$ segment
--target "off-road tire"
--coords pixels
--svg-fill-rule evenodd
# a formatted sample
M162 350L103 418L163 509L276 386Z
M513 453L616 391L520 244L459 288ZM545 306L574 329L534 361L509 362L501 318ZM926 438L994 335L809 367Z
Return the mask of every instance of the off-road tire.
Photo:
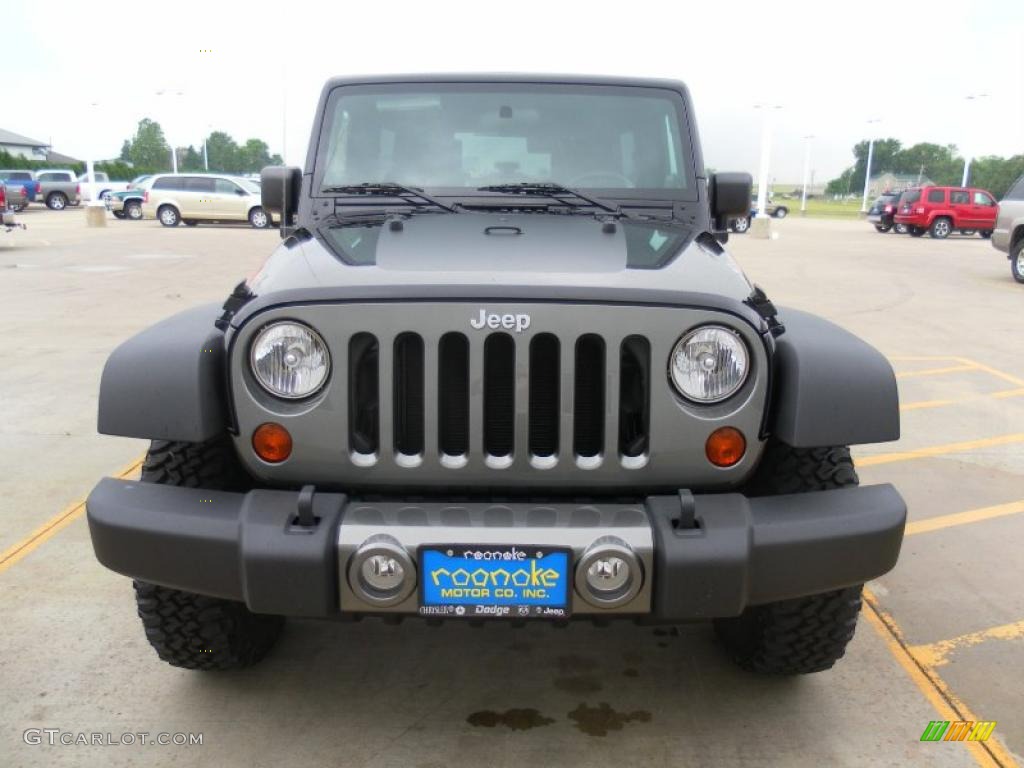
M749 607L738 617L714 620L716 635L732 658L740 667L753 672L782 675L806 674L829 669L843 656L848 643L853 637L860 608L862 584L843 589L794 599ZM794 448L773 440L768 446L754 477L744 491L751 496L777 495L835 489L856 486L859 482L848 447Z
M139 581L134 581L138 614L143 623L147 639L162 660L174 666L196 670L227 670L250 666L263 658L276 642L284 623L283 617L251 613L243 603L195 594ZM153 441L142 467L141 481L175 486L244 492L252 487L252 479L244 472L227 438L201 443Z
M193 594L142 582L134 581L139 616L143 623L147 639L162 660L176 667L204 671L237 669L250 666L263 658L276 642L284 623L282 617L253 614L241 603Z
M740 668L755 672L779 675L807 674L830 669L843 655L854 634L861 605L861 584L852 587L811 596L751 607L737 618L715 621L715 628L719 638Z

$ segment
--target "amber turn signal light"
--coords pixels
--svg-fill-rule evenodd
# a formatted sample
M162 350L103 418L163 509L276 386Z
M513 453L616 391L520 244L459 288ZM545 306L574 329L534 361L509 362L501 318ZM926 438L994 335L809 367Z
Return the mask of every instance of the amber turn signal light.
M292 449L292 439L288 431L282 426L275 423L270 422L259 425L253 433L252 442L255 453L263 460L270 463L279 463L285 460L290 456Z
M713 465L720 467L731 467L740 461L745 453L746 441L742 432L732 427L721 427L710 434L706 442L706 456Z

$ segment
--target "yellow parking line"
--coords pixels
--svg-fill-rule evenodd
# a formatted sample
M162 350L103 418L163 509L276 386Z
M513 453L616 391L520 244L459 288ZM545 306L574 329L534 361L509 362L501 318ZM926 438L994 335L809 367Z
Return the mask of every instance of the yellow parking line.
M1024 639L1024 620L966 634L947 640L909 647L909 652L922 664L932 668L942 666L949 663L949 655L956 650L973 646L992 639L1009 640Z
M1024 387L1024 379L970 359L957 357L956 360L966 365L970 365L989 374L1014 384L1019 387Z
M1014 514L1024 513L1024 500L939 516L916 521L906 524L905 535L914 535L933 531L955 526L964 525Z
M960 365L911 371L896 373L895 375L897 379L901 379L941 375L951 373L978 370L978 366L966 365Z
M962 361L965 359L955 356L924 356L902 355L886 356L890 362L921 362L944 361Z
M79 517L85 508L85 500L83 499L68 507L63 511L49 520L21 541L15 544L0 554L0 573L6 570ZM120 478L126 478L137 472L145 457L140 457L120 471L116 476Z
M864 588L866 608L864 615L885 644L887 648L915 685L928 700L942 719L953 721L979 721L978 717L954 694L942 678L930 667L924 664L911 654L900 628L891 615L883 609L870 589ZM1009 768L1020 768L1015 759L994 735L987 742L963 742L972 757L979 766Z
M974 395L962 398L925 401L916 401L900 404L900 412L941 407L957 404L988 399L1005 399L1024 396L1024 388L1018 388Z
M965 452L982 448L1024 442L1024 433L1014 433L1006 435L970 441L932 446L908 451L879 454L860 457L855 462L858 467L872 466L876 465L936 456Z

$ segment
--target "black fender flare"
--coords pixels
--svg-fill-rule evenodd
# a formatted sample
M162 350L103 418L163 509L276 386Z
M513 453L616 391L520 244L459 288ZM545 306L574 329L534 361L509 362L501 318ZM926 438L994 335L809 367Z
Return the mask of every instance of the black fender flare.
M780 307L778 317L786 329L776 340L774 391L769 430L779 440L797 448L874 443L898 440L900 435L899 399L895 375L889 361L873 347L837 325L809 313Z
M102 434L148 439L201 442L223 434L227 426L224 378L225 344L224 333L213 324L222 311L220 302L185 310L146 329L124 342L113 351L103 369L99 392L98 431Z

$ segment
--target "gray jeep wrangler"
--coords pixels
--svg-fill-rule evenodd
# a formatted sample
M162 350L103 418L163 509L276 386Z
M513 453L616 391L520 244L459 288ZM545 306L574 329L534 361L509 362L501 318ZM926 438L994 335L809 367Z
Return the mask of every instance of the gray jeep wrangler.
M103 478L88 498L88 520L98 561L134 580L139 615L160 658L176 666L203 670L243 667L265 656L286 617L550 621L626 618L645 624L713 620L724 649L748 670L791 674L825 670L843 655L860 611L862 584L894 567L903 535L906 505L891 485L860 487L848 446L899 438L898 396L892 367L875 349L818 316L775 307L722 248L731 219L749 214L750 176L705 173L691 100L685 85L671 81L537 76L334 78L322 91L305 168L267 168L262 175L263 205L281 216L283 241L256 277L238 285L223 306L201 306L169 318L120 345L105 364L99 398L99 432L152 440L140 482Z

